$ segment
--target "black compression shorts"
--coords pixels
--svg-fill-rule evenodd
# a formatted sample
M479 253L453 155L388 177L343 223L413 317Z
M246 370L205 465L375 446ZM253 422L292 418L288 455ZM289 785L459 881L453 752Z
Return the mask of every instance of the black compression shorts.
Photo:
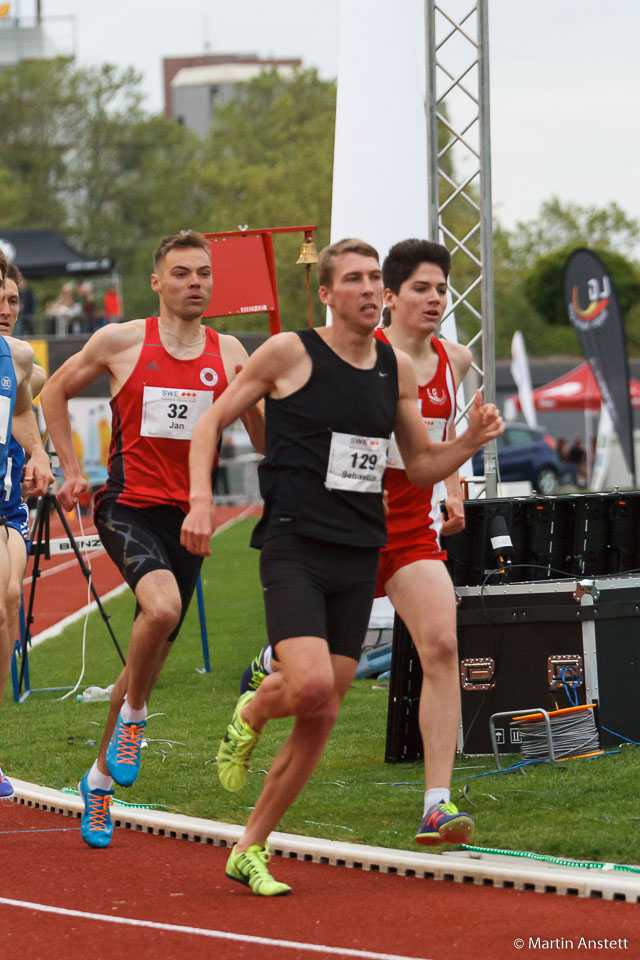
M322 541L287 533L269 537L261 548L260 572L264 595L268 637L273 648L281 640L304 636L320 637L327 640L330 652L359 660L362 646L368 626L375 590L379 550L375 548L360 548Z
M96 512L95 521L101 541L109 555L134 593L137 585L143 576L152 571L167 570L174 576L181 596L182 609L179 623L168 639L172 641L177 635L192 598L195 589L203 558L190 553L180 543L180 533L185 514L180 508L168 505L157 506L141 509L110 501L103 501Z

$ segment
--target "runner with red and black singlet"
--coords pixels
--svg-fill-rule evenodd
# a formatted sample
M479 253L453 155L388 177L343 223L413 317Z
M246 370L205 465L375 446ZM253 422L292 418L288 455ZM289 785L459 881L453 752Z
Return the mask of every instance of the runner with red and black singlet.
M44 414L65 478L57 497L65 509L72 509L88 486L74 452L67 402L105 372L109 374L113 423L107 481L96 497L95 522L104 547L135 594L136 608L126 665L113 687L108 717L97 760L79 784L85 806L80 833L89 846L104 847L111 841L113 829L108 809L114 780L123 787L133 784L139 772L141 744L151 692L183 620L196 585L201 559L190 554L180 543L181 526L188 507L189 478L188 455L191 437L198 420L230 383L247 360L247 353L235 337L218 334L202 324L202 314L211 297L213 282L208 241L199 233L185 231L164 239L155 252L151 288L159 294L159 316L108 325L93 334L82 349L55 372L42 396ZM264 425L261 407L255 409L242 418L256 449L263 450Z
M157 317L146 318L144 342L137 362L129 377L111 401L112 429L108 465L108 479L96 496L96 512L104 502L112 501L136 507L147 507L154 504L174 504L187 513L189 502L188 473L188 443L175 442L190 438L194 423L229 384L221 354L219 333L204 326L205 338L203 353L195 361L176 358L166 351L161 340ZM212 486L215 480L216 458Z

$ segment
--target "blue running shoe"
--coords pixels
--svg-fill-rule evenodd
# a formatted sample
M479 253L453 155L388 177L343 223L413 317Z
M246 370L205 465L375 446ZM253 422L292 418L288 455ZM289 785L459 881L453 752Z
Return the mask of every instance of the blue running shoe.
M6 799L14 795L14 789L11 783L8 778L4 775L2 770L0 767L0 799Z
M240 689L240 693L243 694L250 690L253 691L257 690L259 686L267 674L267 672L264 667L264 656L268 646L263 646L258 655L254 657L250 664L245 670L241 680Z
M111 820L109 808L114 790L91 789L87 783L88 771L82 779L78 786L80 794L84 802L85 807L81 820L81 837L90 846L96 848L104 848L110 843L113 833L113 825Z
M461 844L468 843L472 836L475 828L474 819L469 814L460 812L452 802L435 804L430 807L421 821L415 837L416 842L423 845L437 845L443 843Z
M127 787L134 783L139 773L140 763L141 744L146 721L124 722L120 713L113 735L107 749L106 758L107 766L112 777L119 785Z

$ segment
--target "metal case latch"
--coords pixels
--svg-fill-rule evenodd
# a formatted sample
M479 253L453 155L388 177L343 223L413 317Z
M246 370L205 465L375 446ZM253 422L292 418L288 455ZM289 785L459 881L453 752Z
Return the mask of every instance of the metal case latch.
M491 658L467 658L460 661L460 669L461 685L463 690L485 691L494 688L495 684L495 661Z
M547 664L548 666L548 680L550 689L576 688L583 685L584 679L584 670L582 657L578 655L553 655L548 658Z

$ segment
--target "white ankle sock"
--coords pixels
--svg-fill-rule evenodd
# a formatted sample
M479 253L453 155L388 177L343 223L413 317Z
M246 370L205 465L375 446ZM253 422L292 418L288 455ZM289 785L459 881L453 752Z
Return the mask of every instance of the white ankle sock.
M435 804L442 803L448 803L450 800L450 790L443 788L431 788L425 792L424 799L424 807L423 816L427 812L429 808Z
M264 649L262 657L262 664L265 674L270 674L273 672L272 665L272 658L273 652L272 648L269 643Z
M127 723L138 722L146 720L147 714L147 709L146 702L141 709L134 709L129 706L126 696L121 709L122 720Z
M87 782L90 789L95 789L110 790L113 784L112 778L108 775L102 774L99 769L97 759L92 766L87 776Z

